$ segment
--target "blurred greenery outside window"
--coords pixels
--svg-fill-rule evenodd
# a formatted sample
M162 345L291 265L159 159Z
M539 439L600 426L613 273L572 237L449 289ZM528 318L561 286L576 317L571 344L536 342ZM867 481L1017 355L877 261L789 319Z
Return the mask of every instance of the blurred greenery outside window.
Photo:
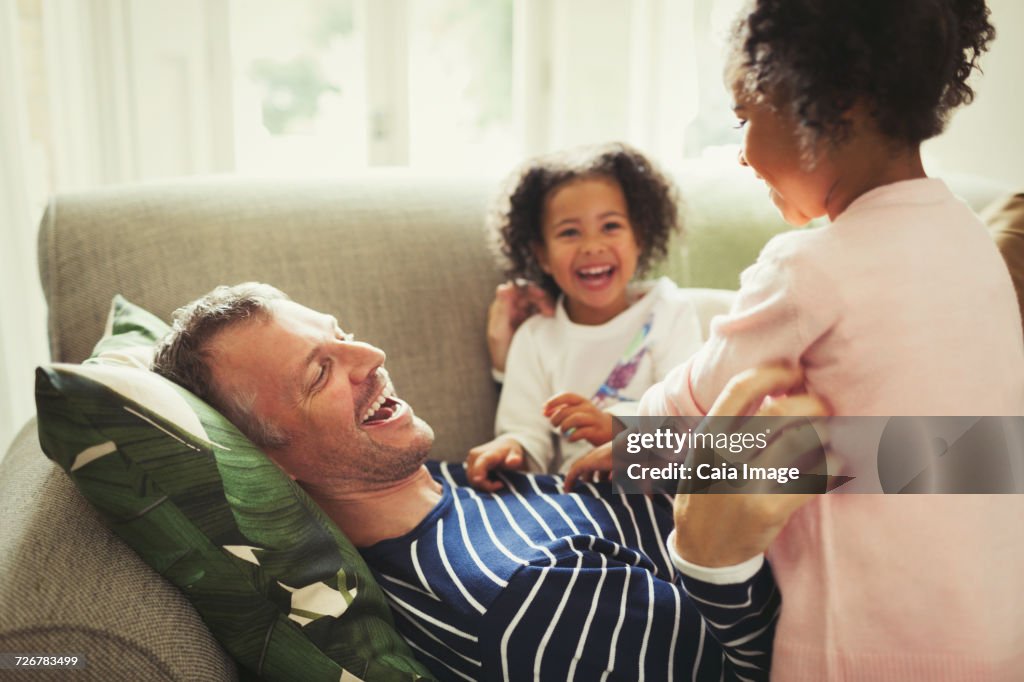
M368 79L383 78L367 60L367 32L357 3L352 0L234 0L231 9L235 99L236 160L239 171L270 172L298 168L313 174L328 174L372 165L367 151L368 141L395 132L380 122L395 112L375 110L367 95ZM512 0L410 0L403 5L405 31L393 31L394 50L405 50L408 88L396 106L407 107L408 137L403 154L408 164L473 168L483 163L512 164L517 156L512 117Z

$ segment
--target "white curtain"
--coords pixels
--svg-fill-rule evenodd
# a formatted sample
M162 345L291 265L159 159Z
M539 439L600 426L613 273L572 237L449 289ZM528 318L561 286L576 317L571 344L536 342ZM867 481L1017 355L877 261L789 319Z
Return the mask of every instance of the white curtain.
M30 203L27 119L24 104L15 0L4 0L0 6L0 109L0 206L0 458L16 431L34 412L33 387L33 367L47 360L45 312L36 266L35 250L35 217Z
M0 297L0 458L14 434L34 412L33 367L48 361L46 311L37 270L36 235L45 194L162 177L230 171L233 163L228 0L29 0L21 5L15 0L0 0ZM46 120L44 140L32 139L27 111ZM31 110L25 104L33 96Z

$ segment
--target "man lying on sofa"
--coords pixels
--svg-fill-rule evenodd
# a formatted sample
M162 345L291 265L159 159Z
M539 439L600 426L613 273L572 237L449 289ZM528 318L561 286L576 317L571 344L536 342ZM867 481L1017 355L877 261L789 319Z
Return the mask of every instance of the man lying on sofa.
M563 495L559 478L507 473L501 493L480 493L469 486L462 466L426 462L433 440L432 430L395 394L384 366L385 352L346 335L334 317L303 307L269 285L251 283L219 288L176 312L173 331L159 348L154 370L181 384L219 409L306 490L363 554L391 601L400 631L441 679L598 679L606 672L619 679L664 678L671 669L680 679L766 678L779 596L762 552L774 535L773 512L762 509L756 518L713 508L744 496L700 494L675 510L665 496L616 495L607 484L584 485L578 494ZM733 401L757 398L800 379L791 372L767 369L726 391ZM698 539L703 567L686 561L695 556L673 538ZM786 518L786 496L762 496L765 505L778 505L774 518Z

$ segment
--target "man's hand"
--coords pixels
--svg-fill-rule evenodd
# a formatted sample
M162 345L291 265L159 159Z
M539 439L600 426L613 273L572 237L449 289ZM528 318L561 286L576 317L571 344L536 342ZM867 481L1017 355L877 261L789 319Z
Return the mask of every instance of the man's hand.
M523 470L525 463L523 448L519 442L507 436L499 436L491 441L475 447L470 450L466 461L467 477L471 485L481 491L492 492L502 489L505 485L500 481L489 479L489 472L496 470Z
M610 477L613 466L613 442L609 442L592 450L574 462L565 476L564 490L567 494L572 491L578 481L604 480Z
M686 495L676 495L674 506L676 551L683 559L704 567L720 567L738 564L765 551L795 512L813 499L814 495L778 494L708 494ZM741 418L755 413L759 416L827 416L830 412L826 405L812 394L782 395L803 390L803 374L801 369L773 366L748 371L735 376L725 388L708 413L709 417L735 416ZM774 439L761 454L770 455L773 447L786 447L785 439ZM765 397L783 395L765 403Z
M515 330L529 317L537 313L547 316L552 316L555 310L553 301L547 293L535 283L520 280L515 282L506 282L498 286L488 312L487 338L492 367L499 372L504 372L510 343Z
M543 413L555 428L560 430L571 443L585 439L596 447L613 440L613 419L611 415L597 408L587 399L575 393L560 393L549 399L543 406Z

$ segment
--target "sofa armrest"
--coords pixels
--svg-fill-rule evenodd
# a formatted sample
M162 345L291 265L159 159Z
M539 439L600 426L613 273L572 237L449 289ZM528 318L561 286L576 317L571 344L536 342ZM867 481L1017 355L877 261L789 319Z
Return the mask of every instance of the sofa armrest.
M34 419L21 430L0 464L0 574L0 651L83 655L88 667L76 672L76 679L233 680L239 676L234 663L215 641L194 609L174 587L162 579L102 524L96 512L84 500L64 473L41 453Z

